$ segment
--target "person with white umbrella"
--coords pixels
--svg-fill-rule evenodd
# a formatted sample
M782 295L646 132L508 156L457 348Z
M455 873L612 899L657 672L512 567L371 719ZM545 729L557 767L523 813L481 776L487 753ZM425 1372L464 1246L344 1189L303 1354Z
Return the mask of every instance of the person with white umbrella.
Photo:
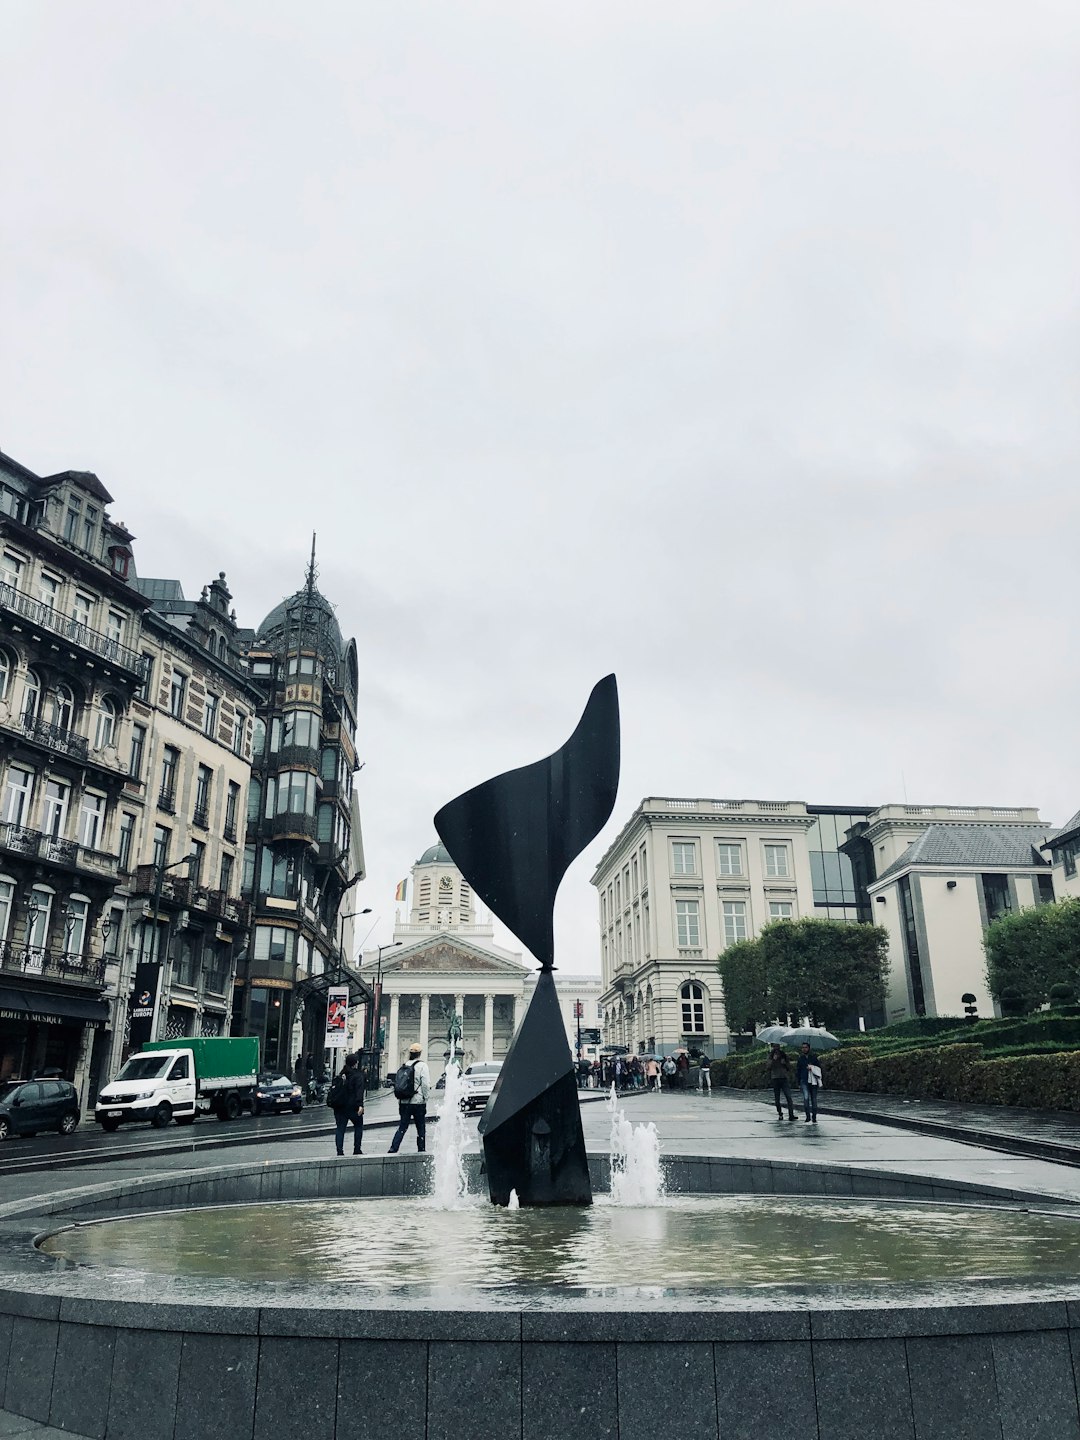
M768 1064L768 1073L773 1092L778 1118L783 1120L783 1112L781 1106L781 1094L786 1099L789 1121L795 1121L793 1102L790 1086L791 1066L787 1055L779 1044L773 1044L770 1049Z
M804 1123L818 1123L818 1095L821 1084L821 1071L808 1041L801 1045L796 1067L796 1077L801 1090L804 1107Z

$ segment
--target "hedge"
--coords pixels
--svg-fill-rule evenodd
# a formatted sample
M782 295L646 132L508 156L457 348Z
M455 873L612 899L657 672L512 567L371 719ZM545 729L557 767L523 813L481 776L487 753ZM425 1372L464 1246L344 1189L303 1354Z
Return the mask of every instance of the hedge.
M879 1055L869 1046L848 1046L819 1055L825 1089L975 1103L1080 1111L1080 1050L1025 1053L984 1058L984 1046L973 1043L932 1046ZM713 1062L711 1070L714 1083L741 1088L767 1088L766 1049Z

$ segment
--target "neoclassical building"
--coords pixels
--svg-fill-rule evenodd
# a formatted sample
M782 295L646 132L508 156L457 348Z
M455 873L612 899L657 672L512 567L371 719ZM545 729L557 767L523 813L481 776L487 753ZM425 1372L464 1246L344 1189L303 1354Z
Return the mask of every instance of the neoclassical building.
M423 853L411 870L411 902L407 922L397 918L391 944L364 953L362 971L378 998L382 1074L392 1073L406 1057L410 1044L420 1039L435 1075L440 1074L447 1049L447 1035L451 1015L461 1016L464 1063L504 1058L515 1029L532 996L539 969L523 962L522 957L495 944L493 922L479 920L472 890L442 844L435 844ZM569 1046L576 1053L579 1034L584 1058L596 1058L600 1043L600 976L556 973L556 984Z

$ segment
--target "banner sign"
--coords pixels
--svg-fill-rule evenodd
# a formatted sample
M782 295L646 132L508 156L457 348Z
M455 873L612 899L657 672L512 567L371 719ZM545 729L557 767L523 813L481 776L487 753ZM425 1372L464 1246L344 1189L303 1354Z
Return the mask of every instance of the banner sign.
M348 1044L347 1030L349 991L348 986L329 987L328 994L326 1027L324 1044L326 1048L345 1048Z
M152 1039L152 1025L161 978L161 967L155 962L141 961L136 966L133 990L129 1002L130 1032L129 1053L137 1053L143 1045Z

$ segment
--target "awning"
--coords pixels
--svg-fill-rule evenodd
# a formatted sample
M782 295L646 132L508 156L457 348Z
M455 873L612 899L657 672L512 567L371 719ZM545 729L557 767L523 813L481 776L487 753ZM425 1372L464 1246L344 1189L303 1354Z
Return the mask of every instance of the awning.
M30 1021L47 1024L82 1023L91 1028L104 1026L108 1022L109 1011L107 1001L82 996L18 990L0 985L0 1019Z

